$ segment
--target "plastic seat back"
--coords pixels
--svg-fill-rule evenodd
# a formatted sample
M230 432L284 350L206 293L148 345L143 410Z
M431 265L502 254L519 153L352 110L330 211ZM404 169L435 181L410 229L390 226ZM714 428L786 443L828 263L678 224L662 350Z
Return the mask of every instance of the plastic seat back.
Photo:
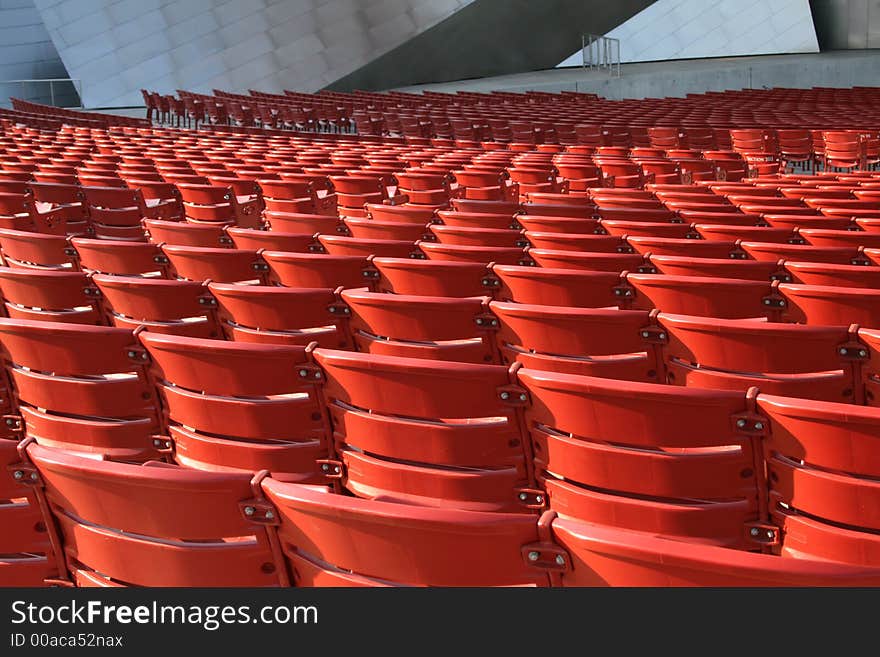
M10 267L62 270L73 270L78 269L77 254L74 248L69 245L66 237L53 235L45 235L29 232L5 229L0 229L0 252L6 265Z
M493 333L497 320L488 313L488 297L454 298L375 293L364 290L343 290L341 297L351 311L351 330L358 351L382 355L475 363L498 362Z
M289 344L306 346L313 341L326 348L351 349L352 345L345 308L332 289L264 286L247 286L232 284L211 283L208 287L218 306L217 311L226 339L245 342Z
M757 281L729 278L644 274L628 274L625 281L635 289L633 308L648 310L656 309L668 313L733 319L766 317L772 321L780 321L784 300L780 294L774 293L769 280Z
M188 467L210 470L224 469L254 473L266 469L278 477L293 481L314 482L320 479L316 460L326 457L328 438L317 394L315 370L303 346L233 342L157 334L146 331L138 336L151 357L151 366L167 417L169 435L173 442L175 461Z
M526 418L534 447L536 468L547 489L550 508L567 517L601 525L729 547L754 548L747 525L759 521L758 492L751 435L737 430L736 418L748 410L744 393L682 389L666 386L524 370L517 375L530 397Z
M62 578L78 585L107 586L271 586L287 582L286 575L274 562L265 527L248 519L241 509L254 497L249 475L223 472L199 472L184 468L102 462L31 443L27 448L27 457L40 478L41 491L60 530L63 568Z
M768 420L768 429L763 442L770 486L769 501L773 521L780 527L781 555L798 559L811 558L845 563L851 566L876 566L879 547L877 507L869 501L880 493L876 480L879 471L875 448L880 424L880 409L775 396L758 395L757 411Z
M268 277L271 282L289 287L332 289L339 287L360 287L373 284L378 277L378 273L367 257L346 255L306 254L266 251L260 254L269 267Z
M120 328L0 318L0 338L6 367L16 391L21 427L25 427L28 435L47 445L119 460L135 461L157 458L164 449L161 442L154 443L158 429L158 406L145 370L143 353L130 330Z
M657 382L661 380L658 347L650 341L654 331L648 311L581 308L499 302L492 302L489 307L499 320L498 343L502 357L508 362L521 362L526 368L637 381Z
M208 280L222 282L265 283L268 266L262 259L258 251L241 249L206 248L172 245L164 245L162 249L179 277L200 282Z
M500 280L500 286L495 296L497 300L521 303L588 308L617 307L629 308L632 292L618 274L613 272L507 265L497 265L492 268L492 274Z
M13 318L82 324L103 325L107 324L99 298L100 294L85 273L74 271L56 271L0 267L0 293L3 299L6 316Z
M664 346L668 382L695 387L744 391L753 385L770 394L778 394L830 401L859 403L862 395L854 365L864 347L852 346L854 339L845 327L813 326L771 323L746 319L715 319L660 313L659 322L668 338L668 344Z
M519 490L530 485L515 406L508 402L510 395L500 395L511 382L506 368L497 365L439 362L429 360L318 350L315 355L326 376L324 390L334 427L339 472L330 471L332 478L342 474L342 485L359 497L384 499L443 508L464 508L475 511L527 511L530 501L520 501ZM376 385L377 376L383 384Z
M175 334L193 337L214 338L222 337L215 313L216 303L202 283L190 281L121 276L95 275L91 279L101 292L105 305L114 325L132 329L142 326L151 332Z
M83 238L72 238L71 243L76 251L80 267L85 271L105 274L129 276L151 276L166 277L170 275L169 261L157 244L150 243L113 240L99 240Z
M494 289L494 281L487 277L488 271L485 265L479 263L395 258L374 258L371 263L379 272L377 291L408 295L422 295L438 297L472 297L490 294Z
M481 512L426 508L421 506L334 496L311 488L282 483L267 478L262 485L267 497L280 512L279 535L297 586L387 586L400 585L443 586L546 586L548 581L547 573L527 566L522 556L523 547L537 543L534 517L526 514ZM453 564L443 555L456 552L469 555ZM409 558L401 561L397 545L408 545Z
M158 220L145 220L145 227L152 242L156 244L163 244L209 248L233 247L232 238L228 236L221 225L213 225L206 223L197 224L186 222L182 222Z

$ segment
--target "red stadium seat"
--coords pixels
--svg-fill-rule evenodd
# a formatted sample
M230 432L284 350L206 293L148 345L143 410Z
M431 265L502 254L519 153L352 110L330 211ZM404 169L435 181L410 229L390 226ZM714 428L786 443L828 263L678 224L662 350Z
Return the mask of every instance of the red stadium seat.
M315 483L321 479L316 461L327 455L328 439L326 425L317 396L317 370L311 365L306 348L302 346L232 342L165 335L144 331L138 337L150 356L153 373L165 411L165 427L173 445L175 461L190 468L212 471L237 471L251 474L268 468L277 479Z
M549 580L546 571L529 567L522 556L522 547L537 543L538 537L533 516L519 513L495 513L450 509L434 509L416 505L339 497L307 487L265 479L262 488L280 516L279 536L297 586L389 586L393 585L450 586L545 586ZM453 563L445 556L458 551L468 555L464 560ZM407 545L409 559L399 559L399 545Z
M0 252L7 267L33 269L70 270L77 268L77 255L76 251L63 236L48 235L5 229L0 229Z
M349 349L352 345L348 325L346 309L332 289L279 287L273 286L248 286L233 284L210 283L208 288L216 303L219 320L227 339L245 342L254 342L288 344L307 346L311 341L328 348Z
M500 284L495 296L499 301L511 301L519 303L590 308L614 307L629 308L634 293L618 273L613 272L504 265L494 265L491 269L493 276L497 278Z
M216 303L201 282L125 276L95 275L91 279L100 291L104 305L114 325L131 329L141 326L152 332L175 334L193 337L214 338L222 337L215 313Z
M773 293L769 279L761 281L714 277L643 274L627 274L626 283L634 287L632 308L647 310L657 309L665 313L736 319L764 317L778 322L784 300L778 293Z
M382 355L477 363L498 362L494 338L497 320L488 313L488 297L454 298L375 293L364 290L344 290L340 296L350 310L351 331L358 351Z
M347 255L306 254L265 251L260 255L269 267L268 278L270 282L293 288L309 288L334 289L340 286L347 287L359 287L372 284L379 276L378 271L371 266L367 257Z
M194 281L236 282L257 283L265 282L269 267L255 250L192 247L175 245L164 245L162 249L179 277Z
M499 394L511 383L505 367L481 364L445 363L441 368L436 361L319 350L315 356L328 377L324 388L336 432L336 450L339 463L331 464L332 479L342 475L342 485L357 496L446 508L462 508L477 511L526 511L533 502L520 501L520 489L532 487L525 463L525 444L515 438L520 435L515 406ZM381 389L372 383L378 374L386 384Z
M493 302L489 305L500 322L497 338L502 355L507 362L521 362L526 368L637 381L659 381L659 352L651 338L655 331L647 311L607 309L578 308L499 302Z
M138 461L160 458L166 447L158 436L158 407L145 371L143 353L129 329L0 318L0 340L4 348L5 365L16 391L19 418L13 422L26 430L27 435L48 446L117 460Z
M717 319L660 313L659 321L669 342L663 348L668 382L693 387L744 391L751 386L757 386L768 393L829 401L858 403L862 396L856 377L856 364L864 347L858 347L846 327L809 326L771 323L746 319Z
M880 413L878 409L765 395L759 395L757 410L769 420L764 446L770 485L769 498L773 520L779 526L782 537L781 554L795 558L824 560L858 566L876 566L878 545L876 507L866 501L877 494L874 480L877 470L873 450Z
M27 459L40 477L48 509L60 529L59 556L63 569L58 578L82 586L181 586L273 586L288 584L285 565L274 563L266 528L239 511L253 496L249 474L224 472L200 472L193 469L103 462L31 443L27 448Z
M158 245L153 243L79 238L73 238L70 242L76 252L78 263L84 271L107 274L131 276L152 276L167 277L169 273L169 261Z
M86 274L76 271L58 271L0 267L0 295L3 299L6 317L14 318L80 324L107 325L100 302L100 292L90 282Z
M759 520L752 436L738 429L732 418L748 410L744 393L682 389L667 386L522 370L517 376L532 400L525 414L535 453L536 470L546 486L550 508L567 517L592 523L707 544L748 549L754 547L745 526Z

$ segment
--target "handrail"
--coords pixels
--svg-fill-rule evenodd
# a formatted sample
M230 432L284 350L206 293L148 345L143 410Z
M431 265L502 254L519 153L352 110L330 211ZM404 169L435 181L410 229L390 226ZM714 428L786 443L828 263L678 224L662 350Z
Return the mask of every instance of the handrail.
M582 34L582 68L605 70L610 74L620 78L620 40L616 38L590 34Z
M72 107L82 108L82 80L70 78L45 78L41 79L20 79L0 80L0 86L11 84L18 84L22 85L22 92L26 89L25 84L38 84L49 83L50 105L56 106L55 99L55 83L71 83L76 91L80 104ZM22 95L27 96L24 92Z

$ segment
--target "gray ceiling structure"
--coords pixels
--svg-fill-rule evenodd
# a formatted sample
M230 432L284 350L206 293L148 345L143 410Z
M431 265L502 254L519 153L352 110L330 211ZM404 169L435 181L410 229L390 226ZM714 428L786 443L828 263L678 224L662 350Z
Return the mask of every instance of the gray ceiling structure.
M376 90L422 83L439 82L531 71L552 68L580 46L583 33L603 35L652 4L653 0L476 0L442 22L330 85L329 89L345 91L356 89Z
M819 44L822 50L872 49L880 47L880 0L810 0L811 10Z

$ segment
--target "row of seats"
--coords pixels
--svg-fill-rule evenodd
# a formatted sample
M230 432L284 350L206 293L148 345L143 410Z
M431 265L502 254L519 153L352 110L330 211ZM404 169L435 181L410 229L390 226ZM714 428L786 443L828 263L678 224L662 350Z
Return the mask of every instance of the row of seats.
M716 94L689 94L687 98L645 99L637 101L610 101L591 94L568 92L549 94L540 92L483 94L471 92L448 93L426 92L415 94L396 92L352 94L329 92L313 95L295 93L273 94L252 90L246 95L214 90L214 96L177 90L181 100L144 93L148 110L162 108L162 114L169 114L172 104L188 104L176 113L203 114L206 108L216 123L231 122L241 126L285 127L303 130L315 127L315 111L329 113L328 121L355 122L360 133L378 135L401 134L412 140L442 137L470 143L489 140L531 143L576 143L597 127L606 145L634 142L638 145L718 144L720 148L731 142L727 127L745 133L755 126L777 126L780 140L793 140L795 151L802 152L800 132L822 132L822 126L871 126L871 90L854 96L810 96L810 92L784 90L786 94L802 92L793 112L791 96L779 97L774 89L757 98L751 91L727 92L721 98ZM764 150L766 145L758 142L758 149ZM197 111L193 100L202 105Z
M490 297L500 301L586 308L614 307L731 319L765 317L770 320L815 325L845 325L856 323L869 329L880 326L874 289L880 268L795 262L746 262L730 266L727 260L704 259L696 265L684 258L668 256L631 260L637 270L682 269L689 275L619 272L605 253L547 252L548 256L600 259L594 269L583 269L410 260L397 258L368 258L238 250L208 251L196 248L145 245L118 247L110 242L75 239L76 263L85 270L27 266L4 253L10 266L0 269L2 296L10 315L31 313L35 318L93 324L105 323L100 317L112 314L171 324L216 308L218 300L209 298L202 283L209 280L219 290L222 282L267 281L295 289L365 288L400 295L439 297ZM274 294L281 304L283 290L250 289L242 291L253 296ZM707 275L699 276L699 265L711 270ZM844 274L854 280L837 282ZM174 278L184 273L190 280ZM179 300L169 305L163 298ZM298 328L289 320L286 328ZM782 282L795 280L814 284ZM621 265L630 260L621 256Z
M806 373L846 368L837 357L837 345L848 342L847 327L880 327L876 291L720 278L566 270L510 266L440 266L432 274L464 277L474 288L484 284L495 296L426 296L417 278L408 282L422 294L373 292L355 282L346 289L314 280L322 270L310 270L310 265L324 258L328 265L353 265L353 275L385 272L380 281L405 277L414 270L406 260L376 259L371 263L295 254L267 253L266 258L280 274L285 287L249 285L0 267L0 287L6 315L12 318L127 327L145 326L156 332L254 342L306 344L314 340L324 346L378 353L471 362L525 362L531 367L638 380L698 380L712 388L721 385L697 371L679 379L670 363L682 360L725 372ZM784 338L795 355L805 342L824 334L825 352L816 352L813 364L803 355L788 362L780 351L757 360L743 359L747 332L756 348ZM815 381L803 378L800 382L767 381L790 395L839 399L841 394L818 388ZM695 344L700 323L714 323L717 337L700 347ZM253 276L251 254L245 251L242 269ZM740 343L736 349L719 349L726 339ZM872 336L861 348L873 354ZM657 349L661 362L643 354ZM178 254L167 246L165 250L173 261Z
M880 416L876 409L759 394L669 387L490 365L463 364L274 345L248 345L124 330L0 319L0 343L16 363L11 372L22 425L28 436L16 449L6 448L14 502L0 512L21 517L29 554L0 561L0 573L14 582L43 568L43 576L84 585L333 585L338 583L460 585L633 584L738 582L807 584L875 582L877 520L867 512L876 474L870 454ZM664 548L696 561L675 576L660 564ZM560 540L549 531L559 517L587 542ZM731 562L721 573L699 573L698 562L720 563L726 553ZM472 544L459 565L448 554ZM32 555L49 542L46 559ZM149 391L152 379L162 403ZM62 404L49 412L42 403Z

